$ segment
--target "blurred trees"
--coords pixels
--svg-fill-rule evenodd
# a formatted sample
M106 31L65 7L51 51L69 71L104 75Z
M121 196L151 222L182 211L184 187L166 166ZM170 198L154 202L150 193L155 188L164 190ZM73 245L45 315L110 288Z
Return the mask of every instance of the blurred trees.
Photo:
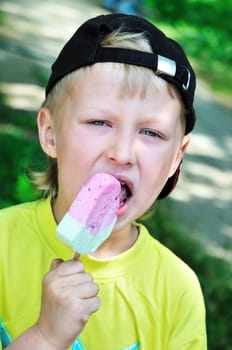
M232 23L231 19L232 9L232 0L177 0L173 1L153 0L145 0L144 3L145 6L152 10L155 17L173 21L177 21L182 20L186 21L197 26L205 26L214 27L227 33L232 33Z
M195 68L198 74L204 79L216 90L230 95L232 90L232 72L230 68L232 60L232 43L231 39L232 31L232 0L177 0L173 1L153 0L144 0L145 11L154 22L163 23L172 28L172 33L183 46L188 54L195 60Z

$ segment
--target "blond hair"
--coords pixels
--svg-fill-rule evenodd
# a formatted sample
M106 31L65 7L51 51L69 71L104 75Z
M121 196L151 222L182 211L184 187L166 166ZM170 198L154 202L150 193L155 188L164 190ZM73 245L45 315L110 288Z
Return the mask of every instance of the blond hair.
M109 33L102 41L100 46L107 47L116 47L136 50L145 52L152 53L152 49L148 38L145 33L136 33L124 32L122 28ZM87 66L79 69L67 75L56 84L48 95L42 106L49 109L52 115L56 115L60 109L66 98L72 94L73 87L76 82L77 77L90 67ZM132 93L137 90L138 87L145 90L154 74L153 71L144 67L114 62L113 64L116 68L120 66L124 68L125 78L123 81L122 89L128 93ZM57 194L58 190L58 172L56 159L48 157L48 163L45 171L39 172L32 172L30 178L37 190L42 190L45 197L50 195L54 198ZM175 87L170 84L167 84L170 96L174 98L179 94ZM181 116L181 124L184 130L185 126L184 107Z

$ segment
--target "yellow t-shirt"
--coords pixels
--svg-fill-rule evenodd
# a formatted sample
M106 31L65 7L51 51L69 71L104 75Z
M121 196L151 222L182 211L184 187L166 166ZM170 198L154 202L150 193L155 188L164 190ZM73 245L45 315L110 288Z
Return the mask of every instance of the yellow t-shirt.
M105 260L97 260L87 256L81 256L86 270L93 275L95 282L99 285L101 301L101 308L91 316L81 335L70 349L75 350L127 350L131 349L146 350L206 350L205 317L205 312L202 294L197 278L191 269L168 249L162 245L150 235L144 226L139 225L140 234L134 246L127 251L114 258ZM49 199L23 204L0 211L0 336L3 349L14 339L28 328L37 320L40 308L41 282L44 275L49 269L52 259L59 257L65 260L72 258L72 251L56 238L56 224L53 217Z

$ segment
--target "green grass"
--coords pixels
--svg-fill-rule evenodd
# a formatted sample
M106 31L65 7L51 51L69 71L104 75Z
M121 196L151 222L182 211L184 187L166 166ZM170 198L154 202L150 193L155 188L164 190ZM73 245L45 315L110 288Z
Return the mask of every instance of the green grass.
M0 180L1 185L0 200L0 208L6 207L18 203L34 199L35 197L33 186L27 181L26 171L30 168L39 167L43 161L43 157L41 153L36 128L36 122L35 115L31 112L15 110L7 106L4 95L0 94L0 113L1 117L0 124L0 161L1 165Z

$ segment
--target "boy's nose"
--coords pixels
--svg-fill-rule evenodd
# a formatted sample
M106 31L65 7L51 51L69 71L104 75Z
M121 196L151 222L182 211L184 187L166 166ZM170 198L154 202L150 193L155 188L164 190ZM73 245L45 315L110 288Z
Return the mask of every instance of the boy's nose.
M119 136L115 136L115 138L111 140L111 145L107 150L107 156L109 160L115 163L115 165L122 166L130 166L134 164L136 160L135 142L129 137L127 136L117 135Z

